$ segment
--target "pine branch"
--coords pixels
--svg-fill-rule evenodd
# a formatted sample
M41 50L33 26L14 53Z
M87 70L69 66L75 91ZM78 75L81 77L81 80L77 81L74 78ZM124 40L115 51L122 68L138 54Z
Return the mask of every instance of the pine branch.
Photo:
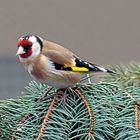
M125 64L115 65L111 65L110 68L117 74L111 74L103 77L103 81L110 82L117 82L117 84L118 84L122 87L128 87L132 86L139 87L140 85L140 63L132 62L133 63Z
M112 70L118 74L110 75L104 77L104 82L96 84L90 83L83 83L78 85L79 90L75 89L70 89L66 91L62 91L59 95L56 89L50 90L48 94L45 94L49 88L44 84L39 84L33 81L25 89L24 95L16 98L17 99L0 100L0 139L5 140L11 139L12 140L22 140L26 139L33 140L45 140L49 139L54 140L108 140L136 140L140 139L139 126L139 115L140 95L139 97L140 89L140 84L139 80L140 72L140 65L135 63L126 65L111 66Z

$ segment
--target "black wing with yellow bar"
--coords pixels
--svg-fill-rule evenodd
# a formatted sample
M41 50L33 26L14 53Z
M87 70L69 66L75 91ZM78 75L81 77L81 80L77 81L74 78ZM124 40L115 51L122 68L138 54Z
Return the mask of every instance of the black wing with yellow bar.
M90 63L82 60L79 58L75 57L75 61L76 65L72 66L73 65L67 65L63 64L65 65L54 63L56 69L59 70L71 71L76 72L85 72L96 71L94 72L102 71L100 69L93 64Z

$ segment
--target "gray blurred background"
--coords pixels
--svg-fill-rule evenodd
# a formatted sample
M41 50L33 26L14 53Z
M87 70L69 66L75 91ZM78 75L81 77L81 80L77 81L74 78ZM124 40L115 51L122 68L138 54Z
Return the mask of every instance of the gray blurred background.
M14 97L21 94L21 92L31 79L27 72L19 62L17 57L15 56L17 48L16 45L17 40L21 35L32 34L40 35L41 37L46 38L70 49L84 59L91 62L96 63L103 65L110 64L117 64L121 62L126 63L132 61L140 61L140 0L68 0L10 0L0 0L0 68L0 98L9 98Z

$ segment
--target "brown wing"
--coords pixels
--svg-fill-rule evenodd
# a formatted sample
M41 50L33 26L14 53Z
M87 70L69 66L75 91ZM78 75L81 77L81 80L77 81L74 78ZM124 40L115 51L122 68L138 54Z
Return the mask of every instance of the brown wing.
M50 60L58 64L68 65L72 66L73 65L74 67L75 63L75 58L73 56L63 52L59 52L55 50L49 50L45 53L48 58L50 58Z
M61 70L65 70L77 72L87 72L92 71L97 72L101 71L104 72L108 72L110 71L106 69L91 63L84 61L74 54L69 50L55 43L48 41L44 40L43 43L43 48L42 52L47 55L48 59L49 57L51 61L53 61L56 67L56 69Z
M43 48L42 53L46 55L48 57L54 62L59 64L68 65L75 65L75 57L74 57L75 55L69 50L55 43L48 41L44 40L43 43Z

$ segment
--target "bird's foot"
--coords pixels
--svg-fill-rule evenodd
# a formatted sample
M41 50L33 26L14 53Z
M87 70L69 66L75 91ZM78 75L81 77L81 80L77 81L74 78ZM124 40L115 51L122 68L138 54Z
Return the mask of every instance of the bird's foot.
M35 102L40 102L49 98L53 97L55 95L50 95L49 93L53 88L54 87L49 87L51 88L48 88L43 97L39 98L37 98L36 97Z
M66 101L66 99L68 95L68 89L59 89L56 91L60 93L58 99L59 97L59 105L57 106L59 106Z

